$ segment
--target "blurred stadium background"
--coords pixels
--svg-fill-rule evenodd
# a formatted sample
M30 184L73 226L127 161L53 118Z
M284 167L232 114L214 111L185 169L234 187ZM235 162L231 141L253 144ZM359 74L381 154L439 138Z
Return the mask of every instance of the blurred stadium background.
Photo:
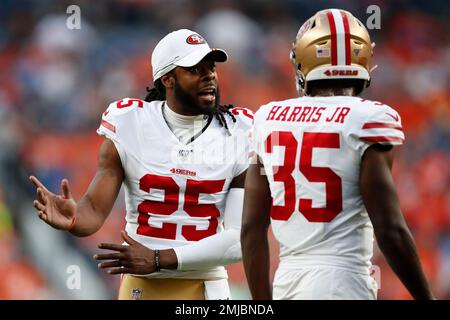
M119 230L124 227L124 202L122 193L104 227L94 236L79 239L51 229L39 220L33 209L34 190L27 178L32 172L54 191L59 189L60 178L68 177L77 199L82 195L94 173L98 146L103 140L95 134L101 114L110 102L125 97L144 98L146 86L151 85L150 54L157 41L170 30L187 27L203 34L211 45L225 48L230 54L229 62L218 67L223 102L256 109L270 100L287 98L296 95L292 67L288 58L291 44L301 24L317 10L332 7L349 10L364 23L371 16L365 12L369 5L376 4L381 8L381 30L370 30L375 46L373 82L364 97L385 102L400 111L407 139L406 145L398 151L394 173L405 216L415 237L424 267L437 298L450 299L450 41L449 30L450 4L446 1L378 1L220 0L198 1L173 0L83 1L24 1L2 0L0 6L0 272L0 299L114 299L120 280L98 270L92 256L99 242L120 242ZM377 249L372 262L380 268L381 277L380 299L411 299ZM234 299L248 299L249 295L241 263L228 266ZM66 9L71 3L81 7L81 30L66 29ZM81 289L71 291L67 286L69 267L74 265L81 269ZM277 259L274 255L272 266L276 267ZM276 251L277 247L272 238L272 247Z

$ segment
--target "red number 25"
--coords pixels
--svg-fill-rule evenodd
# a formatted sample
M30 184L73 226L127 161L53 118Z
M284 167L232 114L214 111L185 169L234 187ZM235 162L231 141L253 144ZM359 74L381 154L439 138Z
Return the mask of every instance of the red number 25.
M180 194L180 188L172 177L147 174L140 179L140 189L148 193L152 188L164 190L164 201L146 200L139 204L138 211L139 212L137 234L154 237L168 239L175 239L177 226L176 222L163 222L160 228L149 225L150 213L169 216L178 210ZM183 225L181 231L185 239L189 241L197 241L215 234L217 229L220 212L214 204L199 204L199 197L200 193L211 194L222 191L225 180L191 180L187 179L186 188L184 194L184 202L183 209L189 216L207 218L209 225L206 230L197 230L196 225Z

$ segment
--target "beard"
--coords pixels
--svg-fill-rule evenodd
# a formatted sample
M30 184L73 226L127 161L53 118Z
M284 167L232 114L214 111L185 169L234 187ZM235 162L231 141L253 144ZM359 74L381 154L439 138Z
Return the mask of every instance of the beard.
M214 103L207 105L201 105L198 101L197 97L192 95L183 89L179 84L177 80L175 80L174 91L174 95L176 100L178 101L191 112L194 114L211 114L214 110L218 108L220 101L220 94L219 87L217 87L215 97Z

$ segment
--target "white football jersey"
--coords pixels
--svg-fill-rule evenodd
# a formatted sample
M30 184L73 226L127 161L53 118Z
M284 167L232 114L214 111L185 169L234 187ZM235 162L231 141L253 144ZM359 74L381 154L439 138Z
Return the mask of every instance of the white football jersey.
M231 117L225 116L231 135L213 117L206 128L193 142L186 144L181 143L167 125L162 113L163 101L146 102L138 99L126 98L111 104L103 114L97 133L106 137L113 141L118 152L125 174L124 183L126 207L126 230L131 237L151 249L166 249L185 245L213 235L223 230L223 215L225 202L232 179L247 169L251 144L249 140L253 115L250 110L239 108L231 109L237 121L232 121ZM215 279L228 277L223 266L213 269L185 271L173 270L164 270L148 277L174 277Z
M373 247L373 228L363 203L359 188L360 165L365 150L374 143L394 145L402 144L404 140L400 118L396 111L384 104L355 97L334 96L332 97L304 97L278 102L272 102L261 107L255 114L253 139L255 148L263 164L269 182L272 199L271 218L274 235L280 244L280 265L296 267L303 266L334 266L368 273Z

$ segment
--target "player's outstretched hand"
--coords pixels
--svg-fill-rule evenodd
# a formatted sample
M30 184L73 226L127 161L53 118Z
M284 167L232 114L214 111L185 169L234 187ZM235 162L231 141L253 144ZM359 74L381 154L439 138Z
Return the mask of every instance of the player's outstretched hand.
M35 208L38 212L39 218L54 228L64 230L71 230L75 223L76 219L76 213L77 205L71 194L68 181L67 179L63 179L61 182L62 195L55 194L50 191L34 176L30 176L29 178L36 188L38 199L33 202Z
M123 245L107 243L101 243L98 247L102 249L117 251L113 253L99 254L94 255L94 259L99 260L111 260L109 261L98 263L98 267L102 269L107 269L108 274L141 274L139 275L149 274L155 272L154 251L144 246L127 235L129 234L122 230L121 235L123 239L128 245Z

